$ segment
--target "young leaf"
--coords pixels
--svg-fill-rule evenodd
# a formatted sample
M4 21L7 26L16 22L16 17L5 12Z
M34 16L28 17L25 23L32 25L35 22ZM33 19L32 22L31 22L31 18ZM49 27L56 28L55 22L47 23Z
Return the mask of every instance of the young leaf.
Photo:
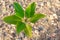
M32 4L31 2L30 6L29 4L25 11L25 16L28 18L33 16L35 12L36 5L34 1Z
M36 14L32 17L31 17L30 21L33 23L34 23L38 20L45 17L45 15L43 14Z
M14 1L14 5L13 3L15 9L16 15L21 18L25 17L24 16L24 11L22 7L19 3L15 2Z
M16 21L21 21L21 19L14 15L10 15L12 16L8 16L2 19L7 23L12 24L16 24L18 22Z
M26 28L24 30L25 34L29 37L32 37L32 27L30 25L26 24Z
M19 34L20 32L26 28L26 25L22 22L18 22L16 28L17 33Z

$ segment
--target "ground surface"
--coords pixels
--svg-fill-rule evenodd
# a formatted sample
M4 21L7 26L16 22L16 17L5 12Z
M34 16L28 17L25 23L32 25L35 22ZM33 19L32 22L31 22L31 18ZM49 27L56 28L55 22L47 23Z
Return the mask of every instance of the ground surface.
M60 40L60 0L0 0L0 40ZM47 15L44 19L38 20L38 23L37 21L33 27L33 38L30 39L23 34L25 33L20 33L20 35L17 35L16 33L15 26L13 25L8 24L4 23L5 22L1 19L4 17L9 15L14 14L14 12L13 5L12 5L14 1L16 1L21 4L25 9L27 5L32 2L36 2L37 6L36 9L36 13L43 13Z

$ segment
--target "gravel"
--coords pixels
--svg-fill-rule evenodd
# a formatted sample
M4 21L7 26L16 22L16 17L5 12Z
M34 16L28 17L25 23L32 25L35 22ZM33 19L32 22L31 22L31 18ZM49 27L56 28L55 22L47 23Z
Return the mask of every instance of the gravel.
M60 0L0 0L0 40L60 40ZM33 34L33 37L31 38L29 38L26 36L25 35L22 31L18 36L16 33L15 25L11 25L4 22L2 19L6 16L14 14L14 9L12 4L14 3L12 2L16 2L15 1L21 4L24 8L25 9L28 4L32 2L36 2L37 6L36 7L36 13L42 13L48 15L46 17L42 19L37 21L32 28L33 28L33 32L32 30Z

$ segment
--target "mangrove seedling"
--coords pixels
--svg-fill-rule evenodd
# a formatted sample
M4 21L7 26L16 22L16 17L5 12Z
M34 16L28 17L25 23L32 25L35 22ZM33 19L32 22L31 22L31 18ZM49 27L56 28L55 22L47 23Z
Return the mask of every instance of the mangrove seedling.
M9 24L13 24L16 25L16 31L18 35L22 30L28 37L32 37L32 25L31 27L30 23L34 23L38 21L40 19L45 17L45 15L40 13L35 13L36 5L36 4L37 3L33 2L27 6L25 10L23 8L19 3L15 2L13 4L15 10L15 14L13 15L7 16L3 18L4 21Z

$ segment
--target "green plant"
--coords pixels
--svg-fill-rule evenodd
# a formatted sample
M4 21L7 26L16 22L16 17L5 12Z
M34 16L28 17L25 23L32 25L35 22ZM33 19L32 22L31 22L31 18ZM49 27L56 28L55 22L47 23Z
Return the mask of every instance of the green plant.
M3 20L7 23L16 25L16 31L18 34L22 31L24 31L24 32L27 36L32 37L32 27L31 27L30 23L34 23L38 20L45 17L45 15L40 13L36 14L35 15L35 10L36 6L35 2L32 3L27 6L26 10L24 10L20 4L16 2L14 2L13 5L14 5L15 13L14 15L8 16L3 18Z

